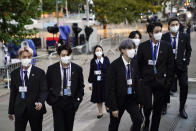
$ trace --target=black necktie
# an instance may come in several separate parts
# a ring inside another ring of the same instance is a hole
[[[130,68],[130,64],[127,64],[128,73],[127,76],[128,81],[130,78],[130,72],[131,74]]]
[[[63,88],[66,88],[67,84],[66,71],[67,68],[63,68],[64,72],[63,83]]]
[[[154,45],[154,57],[156,61],[157,48],[157,45]]]
[[[173,49],[176,49],[176,37],[173,37],[173,41],[172,46]]]
[[[27,85],[28,81],[27,71],[23,71],[24,73],[24,75],[25,85]]]

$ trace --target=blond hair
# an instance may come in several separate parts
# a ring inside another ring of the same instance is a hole
[[[33,50],[29,47],[21,47],[18,52],[19,56],[21,56],[23,52],[27,52],[31,54],[33,57]]]

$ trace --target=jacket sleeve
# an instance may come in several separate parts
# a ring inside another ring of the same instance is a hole
[[[144,61],[143,58],[142,45],[140,44],[138,48],[137,57],[136,61],[137,63],[137,67],[138,65],[137,71],[138,79],[142,79],[142,66]]]
[[[82,102],[84,94],[84,89],[85,85],[84,84],[83,71],[81,67],[79,67],[78,70],[78,86],[76,96],[76,102],[75,109],[77,110],[79,106],[80,103]]]
[[[171,87],[172,85],[173,78],[174,74],[174,56],[172,51],[172,47],[169,43],[168,46],[168,51],[167,66],[167,78],[166,76],[167,82],[167,87]]]
[[[39,83],[40,89],[38,101],[42,103],[43,104],[44,104],[46,99],[47,99],[48,91],[46,77],[45,72],[42,70],[40,74],[40,79]]]
[[[14,114],[14,107],[16,99],[17,91],[15,85],[16,85],[14,79],[15,79],[13,75],[13,73],[11,73],[11,78],[10,93],[9,105],[8,110],[8,114]]]
[[[108,70],[106,81],[106,101],[107,105],[111,111],[115,111],[118,110],[116,98],[116,85],[117,87],[116,82],[116,71],[113,64],[111,64]]]
[[[93,75],[94,71],[93,66],[93,60],[91,60],[90,65],[90,70],[88,80],[89,83],[93,83]]]
[[[186,64],[189,65],[190,61],[191,54],[192,50],[190,42],[190,38],[186,37],[187,38],[186,49],[185,58],[186,56]]]

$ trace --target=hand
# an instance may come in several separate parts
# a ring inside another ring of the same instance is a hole
[[[119,113],[118,109],[117,111],[112,111],[112,113],[113,117],[118,118]]]
[[[35,109],[39,111],[40,109],[41,111],[42,105],[40,102],[36,102],[35,105],[36,106]]]
[[[14,119],[14,115],[9,114],[8,116],[9,120],[13,121]]]
[[[89,90],[92,91],[92,87],[89,87]]]

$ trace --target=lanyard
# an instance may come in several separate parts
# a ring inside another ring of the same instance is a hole
[[[21,66],[21,70],[20,73],[21,71],[21,76],[22,86],[25,86],[25,81],[23,77],[23,68]]]
[[[131,79],[132,67],[131,63],[129,67],[127,66],[128,67],[125,66],[126,71],[126,75],[127,79]],[[130,73],[129,71],[130,68]]]
[[[156,58],[154,57],[158,57],[157,56],[159,45],[161,43],[158,43],[156,47],[155,52],[154,52],[153,48],[153,44],[151,40],[151,44],[152,54],[153,64],[154,66],[156,62]]]
[[[96,63],[97,65],[97,70],[101,70],[101,63],[98,59]]]
[[[65,76],[66,80],[65,79],[66,83],[67,87],[68,86],[68,82],[71,81],[71,69],[69,65],[68,68],[63,68],[64,72],[64,76],[66,73],[66,78]],[[65,70],[69,69],[68,70],[68,71]]]
[[[174,37],[174,41],[172,43],[172,35],[170,33],[170,42],[172,46],[173,50],[176,45],[176,38],[178,37],[178,33],[176,37]]]

